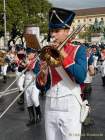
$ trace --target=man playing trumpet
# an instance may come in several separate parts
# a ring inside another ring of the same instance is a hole
[[[47,94],[46,95],[45,116],[45,122],[46,140],[80,140],[81,132],[80,111],[80,105],[76,97],[77,95],[80,99],[81,90],[80,85],[84,80],[86,76],[87,67],[86,52],[85,47],[79,45],[77,46],[72,45],[70,40],[68,40],[63,47],[59,52],[61,59],[59,63],[54,68],[54,65],[49,62],[52,59],[50,59],[48,55],[49,60],[47,58],[47,62],[48,63],[44,62],[44,67],[42,64],[41,69],[42,69],[37,77],[37,86],[40,90],[43,86]],[[62,43],[68,35],[70,31],[70,26],[74,18],[75,14],[73,11],[57,8],[51,8],[49,12],[49,28],[51,37],[54,38],[54,44],[53,48],[57,49],[58,45]]]

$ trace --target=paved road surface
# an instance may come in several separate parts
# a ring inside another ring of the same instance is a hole
[[[44,109],[45,97],[40,97],[41,106],[43,114],[43,118],[41,123],[33,126],[31,127],[30,128],[25,125],[28,119],[28,114],[26,109],[25,107],[25,111],[21,111],[18,106],[16,102],[0,120],[0,140],[45,140],[44,121]],[[105,87],[102,87],[102,84],[100,74],[98,73],[95,77],[93,81],[92,88],[93,86],[93,91],[90,99],[90,103],[92,108],[91,116],[94,120],[94,125],[93,125],[89,127],[83,127],[82,134],[83,135],[81,139],[82,140],[105,140]],[[19,93],[17,93],[1,98],[0,99],[0,113],[4,112],[3,111],[11,102],[18,94]],[[2,91],[12,82],[13,78],[9,78],[7,84],[2,83],[1,77],[0,79],[0,91]]]

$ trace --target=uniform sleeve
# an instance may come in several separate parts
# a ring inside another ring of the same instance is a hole
[[[78,49],[73,63],[67,67],[65,67],[65,69],[67,72],[69,74],[73,76],[77,83],[83,83],[85,79],[87,71],[87,64],[86,51],[85,47],[81,46],[80,45],[79,49]]]
[[[40,70],[40,65],[39,60],[38,60],[35,65],[35,66],[33,70],[34,74],[37,75]]]

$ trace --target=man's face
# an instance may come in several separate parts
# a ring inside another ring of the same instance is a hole
[[[87,48],[87,56],[89,56],[91,52],[91,48]]]
[[[96,53],[97,49],[95,48],[93,48],[93,53]]]
[[[54,40],[54,44],[57,46],[63,42],[68,35],[69,31],[69,29],[54,29],[50,31],[51,36]]]
[[[101,52],[101,58],[105,60],[105,50],[104,48]]]
[[[33,59],[35,55],[35,53],[28,53],[27,56],[29,60]]]

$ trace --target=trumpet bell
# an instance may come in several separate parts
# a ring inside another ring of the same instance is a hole
[[[0,57],[0,66],[3,66],[5,62],[4,58],[2,57]]]
[[[27,56],[23,53],[24,54],[19,53],[17,55],[20,60],[22,60]]]
[[[58,50],[54,48],[51,47],[53,46],[45,46],[41,51],[41,55],[40,56],[42,60],[47,62],[48,65],[56,67],[60,65],[61,63],[62,58]]]
[[[0,58],[1,58],[5,57],[6,53],[7,52],[1,51],[0,52]]]

